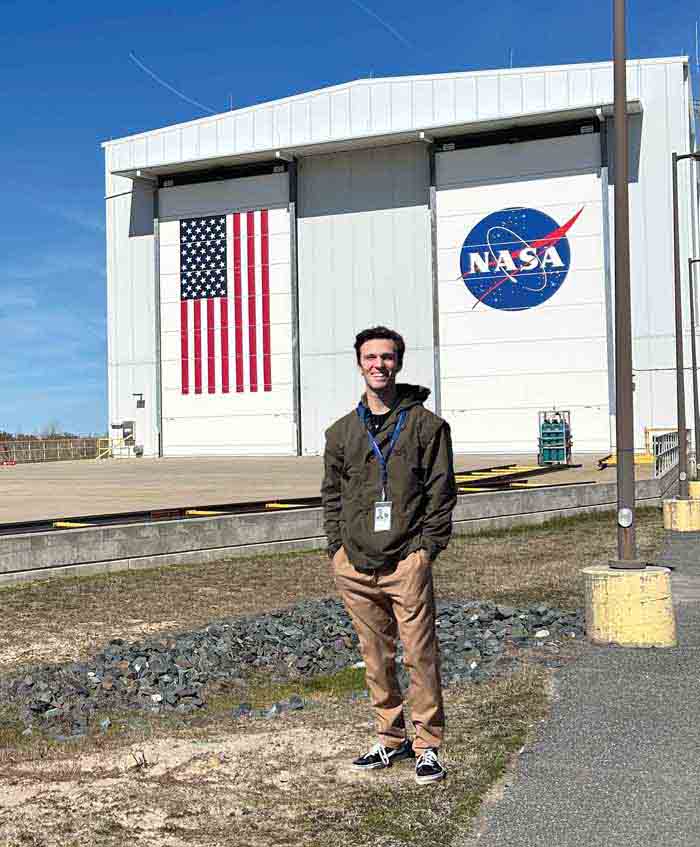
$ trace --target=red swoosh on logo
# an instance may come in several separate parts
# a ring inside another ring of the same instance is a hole
[[[543,248],[547,248],[555,244],[563,238],[579,217],[584,207],[582,207],[579,211],[573,215],[571,219],[559,227],[548,234],[537,240],[532,242],[529,246],[536,249]],[[476,308],[488,295],[510,278],[506,276],[501,279],[496,281],[477,301],[472,308]],[[519,257],[520,252],[519,250],[512,253],[515,258]],[[521,271],[516,270],[513,276]]]

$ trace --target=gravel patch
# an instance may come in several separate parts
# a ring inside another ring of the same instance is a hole
[[[104,713],[119,709],[140,709],[155,713],[190,713],[206,706],[207,687],[225,684],[243,684],[251,673],[264,672],[277,681],[333,674],[351,666],[362,667],[357,640],[349,618],[338,600],[304,601],[289,608],[250,617],[219,620],[201,629],[172,635],[162,634],[140,641],[113,640],[86,662],[43,665],[0,678],[0,701],[16,708],[29,736],[36,730],[46,731],[57,741],[75,742],[86,736],[89,724],[101,717],[100,728],[106,732],[110,724]],[[556,653],[563,641],[583,638],[584,624],[581,610],[564,610],[542,603],[523,608],[469,600],[437,602],[437,625],[444,683],[482,682],[518,664],[517,653],[522,649]],[[304,701],[296,696],[263,710],[267,718],[304,707]],[[243,702],[231,712],[234,719],[257,713]],[[409,681],[399,649],[399,680],[403,688]]]

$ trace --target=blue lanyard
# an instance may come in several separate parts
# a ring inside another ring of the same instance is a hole
[[[387,464],[399,437],[407,416],[407,410],[403,410],[399,413],[397,421],[389,443],[389,446],[385,457],[382,452],[374,437],[367,426],[367,417],[368,409],[360,403],[357,408],[357,412],[358,416],[367,429],[367,433],[370,445],[380,465],[382,481],[382,492],[381,499],[385,501],[388,478],[388,471]]]

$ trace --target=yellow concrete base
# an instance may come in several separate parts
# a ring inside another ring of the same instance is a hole
[[[691,481],[689,483],[689,496],[694,499],[700,499],[700,480]]]
[[[671,594],[670,572],[667,568],[651,566],[644,569],[624,570],[613,569],[606,565],[584,568],[586,631],[587,637],[595,643],[604,644],[616,643],[622,646],[635,647],[672,647],[677,644],[675,619]]]
[[[700,499],[694,499],[689,499],[685,500],[675,499],[663,500],[663,511],[664,529],[682,532],[695,532],[700,531]]]

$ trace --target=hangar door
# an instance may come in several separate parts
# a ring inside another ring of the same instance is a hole
[[[302,436],[304,454],[323,453],[325,428],[354,408],[365,387],[358,372],[353,347],[355,335],[365,328],[382,324],[398,329],[406,340],[406,355],[400,380],[433,388],[432,288],[430,257],[430,221],[428,207],[428,159],[424,144],[403,144],[394,146],[309,157],[299,163],[299,287]],[[432,396],[425,405],[432,407]]]
[[[452,425],[456,452],[532,453],[537,451],[538,411],[557,408],[571,411],[574,451],[606,451],[610,444],[603,211],[599,135],[591,133],[509,144],[459,149],[437,155],[437,196],[441,390],[442,412]]]
[[[296,448],[292,385],[290,236],[287,174],[281,173],[161,189],[159,195],[162,405],[162,447],[164,456],[202,455],[293,454]]]

